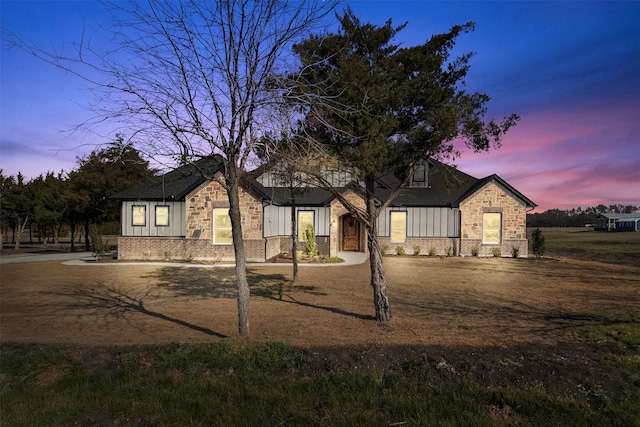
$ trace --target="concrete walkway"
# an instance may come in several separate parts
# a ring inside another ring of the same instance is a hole
[[[180,262],[130,261],[107,263],[88,262],[83,260],[79,258],[63,262],[64,265],[85,266],[111,266],[150,265],[168,267],[197,268],[213,268],[234,267],[235,263],[226,263],[204,264]],[[298,266],[302,268],[310,267],[341,266],[356,265],[364,263],[367,259],[366,254],[361,252],[339,252],[338,256],[346,261],[342,263],[299,263]],[[280,267],[287,266],[292,266],[292,263],[247,263],[248,267],[269,266],[276,266]]]
[[[50,261],[61,261],[64,265],[87,266],[115,266],[138,265],[152,265],[173,267],[194,268],[208,268],[233,267],[235,263],[200,264],[194,263],[172,262],[125,262],[99,263],[90,261],[93,256],[91,252],[74,252],[72,253],[28,254],[18,256],[4,257],[0,257],[0,264],[19,263]],[[310,267],[337,266],[357,265],[364,263],[367,259],[366,253],[358,252],[339,252],[338,256],[346,261],[342,263],[332,263],[328,264],[318,263],[298,263],[299,267],[303,268]],[[248,263],[248,266],[291,266],[291,263]]]
[[[57,253],[35,254],[25,254],[16,256],[0,257],[0,264],[21,263],[31,262],[52,261],[80,260],[83,258],[93,257],[91,252],[71,252],[69,253]]]

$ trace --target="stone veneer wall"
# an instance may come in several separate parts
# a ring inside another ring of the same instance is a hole
[[[202,184],[186,197],[186,238],[206,239],[212,242],[212,223],[213,209],[229,207],[228,197],[225,189],[218,182],[210,181]],[[262,231],[263,213],[262,203],[240,188],[240,209],[242,217],[243,239],[248,240],[263,239]]]
[[[204,245],[209,247],[209,253],[222,255],[223,260],[234,260],[233,244],[214,244],[212,235],[213,227],[213,208],[229,208],[228,196],[226,191],[217,181],[209,181],[202,184],[186,196],[186,226],[187,240],[194,240],[198,241],[195,246],[202,245],[206,241]],[[266,244],[262,234],[262,203],[240,188],[240,210],[242,218],[244,247],[247,261],[264,261],[266,257]]]
[[[460,204],[460,212],[462,221],[461,228],[461,255],[470,256],[474,247],[478,248],[480,256],[493,256],[493,248],[499,248],[502,256],[511,257],[514,246],[518,248],[518,257],[528,257],[528,243],[526,233],[526,205],[495,182],[491,182],[469,198]],[[502,212],[502,241],[500,245],[482,244],[483,212]]]
[[[338,251],[341,250],[340,245],[340,237],[342,233],[341,227],[339,219],[344,215],[350,213],[337,198],[330,203],[330,223],[329,250],[330,256],[337,256]],[[363,198],[351,190],[349,190],[343,194],[346,200],[358,207],[365,209],[365,202]],[[367,243],[366,239],[367,233],[365,227],[361,226],[361,240],[360,245],[364,252],[367,252]]]

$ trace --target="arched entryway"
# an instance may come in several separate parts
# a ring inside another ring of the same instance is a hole
[[[360,223],[353,215],[343,215],[341,218],[341,251],[362,251],[362,228]]]

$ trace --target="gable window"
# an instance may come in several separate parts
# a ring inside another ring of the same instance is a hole
[[[169,206],[161,205],[155,207],[155,222],[156,226],[169,226]]]
[[[132,206],[132,225],[135,226],[145,226],[146,224],[146,206],[142,205],[136,205]]]
[[[217,244],[232,244],[232,229],[231,222],[229,214],[229,208],[214,208],[213,211],[213,242]]]
[[[428,188],[428,163],[423,163],[425,164],[418,165],[415,170],[411,178],[409,186],[413,187],[421,187]]]
[[[502,220],[502,214],[494,212],[484,212],[483,215],[483,225],[482,244],[501,244]]]
[[[404,243],[406,239],[407,212],[398,212],[394,211],[390,213],[391,232],[390,235],[390,241],[393,243]]]
[[[304,232],[309,225],[313,227],[314,225],[314,211],[298,211],[297,226],[298,224],[298,237],[299,241],[304,241]]]

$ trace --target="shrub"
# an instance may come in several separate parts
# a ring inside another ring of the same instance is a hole
[[[500,257],[502,256],[501,251],[501,249],[497,247],[496,247],[492,249],[493,258],[494,257]]]
[[[446,254],[447,257],[452,257],[454,254],[454,247],[451,245],[447,247]]]
[[[108,241],[103,241],[102,236],[102,231],[100,227],[95,224],[91,224],[89,231],[89,235],[92,253],[97,258],[102,258],[109,249],[109,245]]]
[[[436,249],[435,247],[431,247],[428,252],[429,256],[435,256],[436,254]]]
[[[519,254],[519,247],[515,246],[514,245],[511,249],[511,254],[513,258],[518,258]]]
[[[303,233],[303,240],[305,241],[306,247],[305,252],[312,257],[318,256],[318,249],[317,245],[316,238],[313,226],[309,224],[306,228]]]
[[[321,261],[323,263],[341,263],[345,260],[337,256],[329,256],[331,257],[322,258]]]
[[[536,228],[532,234],[532,250],[537,259],[543,256],[545,252],[545,238],[540,229]]]
[[[395,249],[396,254],[399,255],[405,255],[405,252],[404,247],[400,246],[397,246]]]
[[[479,248],[478,246],[474,246],[471,250],[471,252],[472,256],[477,257],[479,254]]]
[[[381,247],[381,254],[382,256],[386,255],[387,252],[389,248],[388,245],[384,244]]]
[[[421,247],[419,245],[415,245],[414,247],[413,245],[413,254],[414,256],[418,256],[419,255],[421,251]]]

